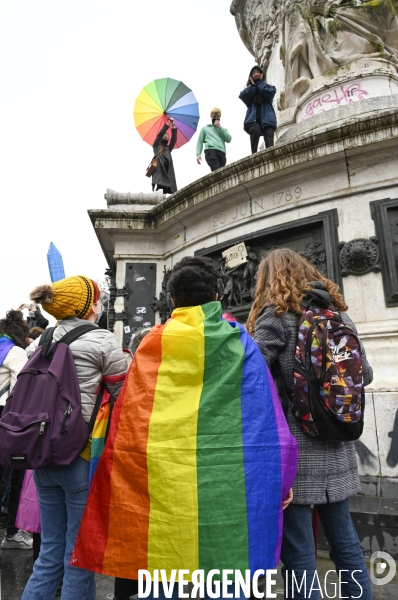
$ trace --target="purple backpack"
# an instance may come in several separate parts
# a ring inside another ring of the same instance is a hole
[[[326,308],[320,308],[311,304],[307,307],[302,306],[302,315],[299,322],[298,335],[294,366],[294,392],[292,400],[294,414],[303,431],[310,437],[319,437],[326,440],[341,441],[357,440],[363,432],[365,399],[364,393],[362,355],[358,336],[345,321],[340,312],[332,305]]]
[[[69,465],[85,448],[90,434],[102,399],[99,394],[89,425],[84,420],[81,409],[81,394],[74,360],[69,345],[83,334],[98,328],[90,324],[77,327],[66,334],[57,342],[51,344],[54,328],[48,328],[41,337],[40,345],[20,372],[15,385],[5,405],[0,422],[0,464],[10,468],[33,469]]]

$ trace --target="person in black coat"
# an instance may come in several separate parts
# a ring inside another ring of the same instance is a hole
[[[277,124],[275,112],[272,104],[276,91],[275,87],[266,83],[263,69],[256,65],[251,69],[248,81],[244,90],[240,93],[239,97],[247,107],[246,117],[244,123],[244,129],[250,136],[252,154],[256,153],[261,135],[263,135],[266,148],[270,147],[274,145],[274,134]]]
[[[152,176],[152,190],[163,190],[164,194],[171,194],[177,191],[176,181],[171,153],[177,141],[177,129],[172,118],[168,118],[167,122],[159,132],[153,145],[154,156],[158,158],[158,165]],[[170,144],[169,141],[169,135],[167,131],[170,127],[172,131]]]

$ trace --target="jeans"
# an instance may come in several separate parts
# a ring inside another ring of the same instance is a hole
[[[212,172],[226,165],[226,156],[224,152],[217,150],[212,149],[208,149],[204,151],[206,161],[210,168]]]
[[[370,581],[357,534],[350,515],[348,499],[340,502],[316,505],[317,511],[327,539],[331,548],[330,557],[336,567],[337,575],[339,571],[344,571],[341,575],[341,597],[352,598],[359,597],[363,600],[372,600]],[[320,593],[315,589],[310,594],[312,582],[315,576],[314,588],[319,588],[315,575],[316,561],[311,511],[310,505],[290,504],[284,512],[283,540],[282,545],[281,559],[284,565],[282,569],[282,575],[285,582],[285,598],[320,600]],[[324,580],[320,577],[320,584],[322,588],[323,597],[327,597],[325,593]],[[298,588],[303,580],[304,573],[307,578],[299,592]],[[355,579],[363,589],[362,596],[360,587],[351,577],[352,572]],[[331,596],[335,592],[330,588],[326,591]],[[298,583],[297,587],[293,579],[292,571]]]
[[[96,591],[94,573],[76,567],[70,566],[69,562],[85,507],[87,501],[89,488],[89,462],[79,457],[68,466],[48,469],[42,469],[34,471],[34,478],[38,492],[42,528],[40,553],[38,559],[34,562],[33,572],[25,588],[21,600],[50,600],[54,597],[59,581],[64,574],[61,600],[95,600]]]
[[[228,594],[233,594],[233,598],[231,600],[235,599],[238,600],[244,600],[246,598],[241,588],[239,595],[235,597],[235,588],[234,583],[228,584]],[[172,595],[170,600],[178,600],[179,597],[178,592],[178,583],[175,582]],[[166,597],[164,593],[163,587],[161,583],[159,583],[159,593],[158,600],[166,600]],[[146,600],[154,600],[153,591],[153,586],[152,588],[151,593]],[[219,599],[223,600],[222,590],[222,586],[220,581],[220,594]],[[210,600],[210,596],[208,596],[205,587],[205,599]],[[213,593],[216,591],[213,582]],[[188,592],[188,588],[184,591]],[[197,597],[199,600],[199,592]],[[138,595],[138,600],[141,598]],[[190,595],[192,593],[189,591]],[[144,588],[145,590],[145,583]]]
[[[264,142],[266,148],[274,146],[274,129],[271,127],[260,128],[262,127],[258,123],[248,128],[247,132],[248,132],[250,136],[251,146],[251,150],[252,154],[256,153],[258,149],[258,146],[261,135],[265,136],[264,137]]]

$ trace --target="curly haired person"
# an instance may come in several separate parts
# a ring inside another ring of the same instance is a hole
[[[371,600],[370,584],[358,537],[350,516],[348,498],[359,492],[360,484],[354,442],[330,441],[307,437],[295,419],[293,411],[289,410],[287,416],[288,425],[299,446],[299,461],[297,474],[293,487],[294,499],[285,511],[281,559],[284,564],[282,571],[285,583],[286,598],[306,598],[316,571],[316,559],[311,519],[311,505],[315,505],[331,548],[330,556],[337,570],[347,571],[345,581],[341,583],[342,597],[358,597],[361,592],[356,581],[363,587],[362,600]],[[294,389],[293,369],[302,301],[310,298],[320,306],[334,305],[338,311],[346,311],[347,307],[337,285],[324,276],[296,252],[286,248],[272,250],[259,265],[254,301],[247,322],[247,329],[253,336],[269,368],[279,362],[281,374],[288,389],[292,394]],[[362,359],[364,385],[369,384],[373,378],[372,369],[368,363],[362,343],[360,343]],[[300,583],[306,573],[307,590],[305,585],[291,595],[292,570]],[[347,314],[343,312],[344,322],[356,333],[356,327]],[[310,595],[313,600],[319,600],[319,593],[315,588]],[[279,388],[281,397],[284,391]],[[290,582],[286,584],[287,576]]]

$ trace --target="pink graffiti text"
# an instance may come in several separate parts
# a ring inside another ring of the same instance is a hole
[[[338,88],[332,91],[317,97],[309,103],[305,110],[304,120],[316,114],[319,114],[337,106],[348,104],[365,99],[369,92],[361,88],[361,84],[359,82],[355,82],[346,87],[342,85]]]

